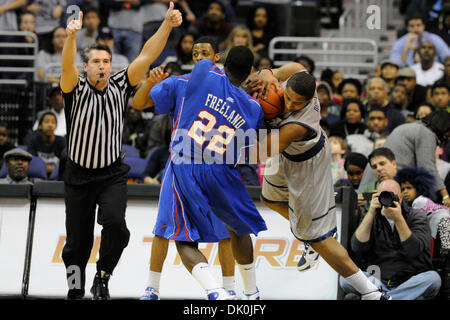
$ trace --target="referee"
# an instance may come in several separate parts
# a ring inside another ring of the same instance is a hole
[[[151,64],[159,55],[163,49],[173,27],[179,26],[182,21],[181,14],[171,2],[165,18],[157,32],[145,43],[139,56],[125,69],[110,76],[112,52],[108,47],[96,44],[86,49],[84,53],[83,64],[86,76],[80,76],[75,63],[76,51],[76,34],[81,29],[83,14],[79,12],[78,20],[71,21],[66,29],[67,35],[62,54],[62,70],[60,84],[63,94],[66,113],[68,157],[64,174],[64,188],[66,212],[66,229],[67,237],[62,256],[65,265],[69,289],[66,299],[82,299],[85,292],[85,270],[92,247],[96,205],[98,205],[97,222],[102,226],[100,250],[96,273],[91,290],[94,300],[109,300],[108,281],[124,249],[128,243],[130,234],[126,226],[125,215],[127,200],[127,174],[130,168],[122,162],[121,146],[124,115],[128,100],[134,88],[145,75]]]

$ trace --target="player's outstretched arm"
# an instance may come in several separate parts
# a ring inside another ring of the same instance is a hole
[[[132,106],[133,108],[142,110],[143,109],[154,106],[153,100],[150,94],[150,90],[158,83],[168,77],[169,75],[168,73],[164,73],[164,66],[162,65],[151,70],[149,76],[141,85],[134,96]]]
[[[174,10],[174,5],[171,1],[169,8],[166,14],[165,19],[157,31],[144,45],[139,56],[128,66],[128,77],[131,85],[135,86],[144,78],[146,73],[150,66],[156,59],[160,55],[166,44],[172,28],[181,25],[182,21],[182,17],[179,10]]]
[[[269,158],[275,155],[283,152],[292,142],[302,140],[306,138],[311,134],[310,130],[300,125],[296,124],[288,124],[277,130],[272,130],[271,133],[266,136],[260,141],[258,143],[258,162],[265,162]]]
[[[60,86],[63,92],[67,93],[72,91],[75,87],[77,85],[79,72],[76,66],[76,56],[77,52],[76,39],[77,32],[81,29],[82,26],[83,14],[80,10],[78,18],[71,21],[66,28],[67,37],[65,41],[62,53],[62,69],[60,82]]]
[[[294,74],[298,72],[306,70],[304,66],[299,63],[295,62],[291,62],[284,65],[280,67],[275,69],[271,69],[272,72],[274,77],[281,83],[285,81],[291,77]]]

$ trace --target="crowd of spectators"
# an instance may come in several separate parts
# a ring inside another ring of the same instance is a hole
[[[394,191],[403,197],[404,202],[417,209],[432,208],[440,214],[428,214],[433,238],[439,233],[448,241],[443,244],[444,251],[450,249],[448,214],[450,183],[450,146],[448,139],[450,124],[430,122],[433,114],[448,115],[450,111],[450,55],[448,29],[450,8],[443,6],[422,7],[431,1],[414,1],[405,8],[405,24],[392,48],[390,56],[381,61],[365,81],[347,77],[338,70],[327,68],[318,75],[315,71],[316,63],[311,57],[303,55],[294,59],[317,77],[317,91],[321,106],[321,125],[329,137],[332,153],[332,169],[335,186],[347,185],[359,193],[358,205],[362,213],[373,212],[380,206],[372,203],[372,196],[384,190]],[[66,35],[64,28],[71,13],[68,9],[73,5],[80,6],[84,13],[83,26],[77,37],[77,63],[82,71],[83,50],[93,43],[105,44],[111,48],[113,69],[119,70],[135,59],[143,44],[158,28],[168,7],[169,0],[148,1],[144,0],[0,0],[0,30],[18,30],[36,33],[40,50],[37,59],[37,78],[31,79],[24,74],[13,74],[14,77],[53,84],[48,94],[48,105],[41,106],[34,125],[20,147],[30,153],[19,152],[8,140],[8,126],[0,123],[0,163],[12,174],[13,164],[28,167],[31,155],[43,159],[47,179],[60,179],[60,162],[65,156],[65,116],[61,93],[58,86],[61,54]],[[151,68],[162,65],[169,75],[181,75],[193,68],[192,49],[194,41],[201,36],[213,36],[218,43],[223,62],[232,46],[245,45],[253,51],[255,58],[254,72],[275,66],[268,56],[268,46],[271,39],[277,35],[274,12],[263,5],[255,4],[249,12],[245,23],[236,23],[233,1],[179,1],[173,1],[183,14],[183,25],[172,33],[165,51]],[[168,116],[155,114],[152,107],[143,111],[132,109],[130,100],[124,128],[123,143],[136,149],[136,156],[147,161],[141,177],[128,182],[156,184],[161,183],[161,174],[169,154],[171,123]],[[240,172],[248,185],[259,185],[261,180],[261,166],[243,165]],[[352,244],[364,252],[368,247],[362,244],[361,237],[354,236]],[[28,37],[9,38],[9,41],[32,43],[34,38]],[[23,176],[15,174],[22,178],[3,180],[2,184],[23,181]],[[419,131],[430,137],[421,144]],[[29,48],[21,48],[14,54],[26,54]],[[401,163],[405,157],[416,162]],[[417,190],[413,196],[408,193],[411,188]],[[27,66],[30,62],[23,60],[20,66]],[[419,181],[413,176],[426,177]],[[434,207],[428,200],[440,205]],[[375,262],[379,257],[371,255]]]

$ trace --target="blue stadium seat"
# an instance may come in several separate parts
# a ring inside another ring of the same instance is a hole
[[[147,163],[147,161],[143,159],[136,157],[128,157],[128,156],[124,158],[124,163],[128,164],[131,168],[129,172],[128,173],[128,178],[142,179],[143,177],[144,171],[146,167]]]
[[[0,178],[5,178],[7,174],[7,169],[6,171],[5,162],[2,166],[1,170],[0,171]]]
[[[41,158],[34,156],[30,163],[30,168],[29,170],[28,177],[33,178],[37,178],[46,179],[47,175],[44,161]]]
[[[126,152],[126,157],[132,157],[139,158],[139,154],[138,150],[134,147],[130,145],[125,145],[125,143],[122,147],[122,150]]]
[[[34,156],[30,163],[30,165],[28,175],[29,178],[37,178],[46,179],[47,177],[46,171],[45,164],[41,158]],[[5,178],[7,174],[6,168],[4,163],[0,171],[0,178]]]
[[[29,151],[28,148],[28,146],[24,145],[18,145],[17,148],[24,149],[22,150]]]
[[[158,147],[154,147],[152,148],[148,151],[147,157],[146,155],[145,159],[148,163],[148,161],[149,159]]]

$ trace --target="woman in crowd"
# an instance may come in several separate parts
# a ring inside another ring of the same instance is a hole
[[[365,109],[362,103],[359,99],[346,99],[343,104],[340,116],[341,120],[331,126],[330,135],[333,136],[338,136],[342,138],[342,139],[346,139],[347,135],[354,134],[363,134],[367,126],[364,122],[365,113]]]
[[[268,53],[268,47],[271,39],[275,36],[274,29],[274,21],[269,10],[263,6],[255,6],[250,12],[247,18],[247,22],[246,24],[251,33],[253,39],[254,51],[260,55],[266,56]]]
[[[252,35],[250,31],[247,27],[243,26],[235,26],[232,30],[227,40],[227,46],[225,52],[222,56],[221,61],[223,63],[225,62],[229,51],[236,46],[245,46],[249,48],[253,52],[255,61],[260,58],[259,54],[255,52],[253,44],[253,39]]]
[[[361,99],[362,87],[361,82],[357,79],[351,78],[347,78],[342,80],[336,90],[336,93],[333,99],[333,106],[330,110],[331,113],[338,115],[340,114],[342,104],[344,100],[349,99]]]
[[[196,38],[195,34],[189,32],[182,35],[179,40],[176,46],[176,56],[170,56],[166,58],[162,65],[166,65],[170,62],[175,62],[181,65],[195,65],[192,59],[192,55],[193,45]]]
[[[62,27],[57,27],[53,30],[51,40],[51,44],[45,48],[39,51],[36,63],[38,79],[40,82],[59,83],[59,79],[62,67],[61,63],[62,57],[62,52],[65,41],[67,37],[66,30]],[[81,58],[77,52],[76,59],[76,64],[81,66]],[[54,66],[49,66],[49,64],[54,64]]]
[[[324,81],[328,83],[332,89],[333,94],[332,101],[335,104],[341,105],[342,103],[342,99],[339,95],[338,92],[338,88],[340,84],[341,84],[343,80],[343,76],[341,72],[327,68],[323,70],[321,74],[320,81]]]

